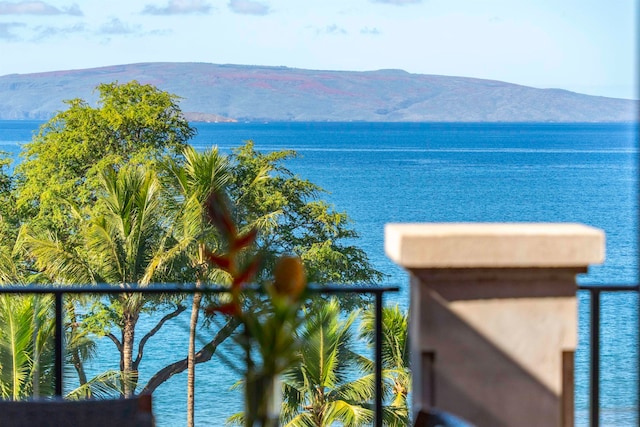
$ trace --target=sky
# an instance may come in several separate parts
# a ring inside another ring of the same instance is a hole
[[[80,0],[0,1],[0,75],[78,69],[142,62],[201,62],[221,64],[263,65],[322,70],[352,70],[401,69],[411,73],[472,77],[497,80],[541,88],[560,88],[593,95],[638,99],[638,63],[637,54],[639,0]]]

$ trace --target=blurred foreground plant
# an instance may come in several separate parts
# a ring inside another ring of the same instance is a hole
[[[248,427],[265,427],[278,426],[279,421],[281,390],[278,376],[299,361],[301,341],[296,332],[303,320],[301,313],[307,282],[304,268],[300,259],[294,256],[284,256],[279,258],[274,269],[273,280],[256,288],[248,287],[261,265],[261,255],[249,252],[257,236],[256,229],[241,233],[235,224],[223,196],[214,192],[209,196],[206,206],[208,219],[218,231],[222,240],[226,245],[226,251],[220,255],[207,251],[206,255],[210,265],[229,273],[231,284],[228,301],[206,308],[208,314],[220,313],[236,317],[244,327],[244,332],[236,339],[246,353],[246,370],[244,374],[245,400],[244,425]]]

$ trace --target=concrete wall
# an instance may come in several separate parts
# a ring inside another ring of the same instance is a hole
[[[434,407],[458,415],[479,426],[573,426],[573,354],[577,340],[575,278],[577,274],[586,272],[588,264],[601,263],[604,257],[604,234],[599,230],[577,224],[388,224],[385,231],[385,247],[388,256],[411,273],[411,313],[410,334],[412,346],[413,396],[414,417],[418,411]]]

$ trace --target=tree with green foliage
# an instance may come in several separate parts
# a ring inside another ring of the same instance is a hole
[[[215,148],[198,153],[190,145],[183,150],[184,162],[179,162],[175,159],[168,159],[164,164],[167,171],[169,187],[169,205],[173,214],[173,227],[172,234],[176,243],[173,248],[166,250],[166,257],[177,256],[185,256],[189,274],[193,275],[196,287],[201,288],[205,282],[226,283],[228,278],[219,270],[207,268],[207,245],[215,250],[217,238],[215,231],[207,221],[204,208],[207,197],[213,192],[226,192],[226,188],[232,179],[228,158],[224,156]],[[192,427],[195,422],[195,376],[196,354],[196,333],[203,294],[197,291],[193,296],[189,329],[189,342],[187,356],[187,426]]]
[[[169,277],[163,269],[164,264],[155,261],[164,256],[165,234],[161,227],[160,183],[154,172],[143,166],[128,165],[117,172],[106,168],[101,177],[103,190],[92,213],[86,218],[82,216],[72,244],[57,239],[51,234],[44,232],[26,237],[26,247],[35,257],[35,265],[53,279],[67,283],[102,283],[117,284],[124,289],[128,286],[146,286],[154,280],[161,281]],[[154,332],[149,332],[138,346],[138,353],[134,355],[136,325],[142,312],[155,309],[162,301],[144,297],[141,293],[123,293],[109,297],[109,305],[97,300],[90,316],[86,321],[97,326],[93,332],[110,337],[120,352],[120,369],[130,381],[122,381],[122,395],[131,396],[136,390],[138,367],[142,357],[144,344]],[[174,317],[183,311],[184,307],[176,305],[171,313]],[[120,338],[110,331],[114,326],[120,330]]]
[[[8,156],[8,153],[0,151],[0,224],[8,224],[9,220],[8,211],[9,213],[12,203],[12,189],[13,185],[12,178],[8,172],[8,169],[11,164],[11,160]]]
[[[292,173],[283,163],[296,157],[295,151],[276,151],[265,154],[257,151],[251,140],[244,145],[234,149],[232,157],[234,181],[231,187],[231,199],[234,203],[237,220],[240,224],[253,223],[261,230],[257,242],[265,255],[264,272],[272,272],[276,258],[283,253],[295,254],[303,260],[310,284],[334,284],[378,283],[382,278],[382,274],[371,267],[368,257],[362,249],[353,244],[358,235],[351,225],[348,215],[338,211],[320,198],[325,191],[315,184]],[[363,302],[360,296],[353,295],[342,299],[343,309],[349,309]],[[258,279],[268,279],[263,276]]]
[[[138,164],[155,162],[166,154],[174,155],[180,152],[186,143],[196,132],[184,117],[177,103],[178,98],[151,85],[144,85],[134,81],[124,84],[113,83],[97,85],[99,96],[96,108],[80,98],[66,101],[68,108],[55,116],[42,126],[32,142],[26,145],[22,153],[23,161],[18,167],[17,203],[24,216],[64,233],[71,217],[70,206],[82,206],[94,203],[101,173],[107,166],[116,169],[129,162]]]
[[[23,159],[10,183],[16,182],[7,195],[16,201],[9,205],[18,207],[13,222],[7,227],[4,218],[1,225],[16,234],[18,229],[24,230],[20,234],[30,236],[28,253],[20,254],[21,246],[19,241],[12,247],[0,246],[0,272],[6,272],[3,278],[4,283],[21,273],[25,283],[42,280],[49,282],[90,283],[109,279],[105,276],[90,274],[85,235],[89,218],[97,219],[96,205],[105,207],[99,200],[104,194],[104,174],[115,173],[128,164],[153,166],[166,157],[178,154],[196,132],[183,116],[177,104],[178,98],[151,85],[143,85],[134,81],[124,84],[112,83],[98,85],[99,98],[95,108],[81,98],[67,101],[68,107],[42,126],[32,142],[26,145],[22,153]],[[81,354],[74,355],[74,363],[82,385],[87,381],[82,368]],[[128,354],[130,340],[123,338],[121,344]],[[56,255],[66,254],[67,258],[51,260]],[[122,364],[131,365],[128,357],[123,357]],[[151,225],[159,232],[161,223]],[[111,233],[113,229],[105,229],[105,233]],[[54,249],[47,254],[47,247]],[[2,268],[5,264],[14,268]],[[41,257],[37,256],[39,246]],[[79,324],[72,320],[71,325]]]
[[[52,296],[28,295],[17,295],[0,295],[0,399],[19,400],[52,396],[54,392],[54,337],[55,327]],[[68,392],[65,397],[69,399],[111,397],[119,388],[123,377],[120,371],[109,370],[81,383],[78,387]],[[95,343],[84,335],[71,330],[66,333],[66,358],[68,363],[73,363],[73,354],[81,353],[85,361],[96,356]]]
[[[300,363],[284,374],[284,401],[282,409],[282,424],[288,427],[326,427],[338,423],[345,426],[363,426],[372,424],[374,415],[372,402],[375,396],[375,385],[374,362],[354,351],[355,338],[352,328],[356,318],[362,317],[361,336],[370,345],[374,345],[374,314],[369,310],[353,310],[345,318],[337,300],[333,297],[326,305],[313,305],[310,309],[301,333],[305,343],[300,355]],[[401,312],[397,309],[385,308],[383,314],[383,392],[385,396],[394,395],[392,402],[383,407],[383,425],[391,427],[405,427],[409,422],[406,395],[408,388],[400,389],[397,384],[408,387],[409,375],[407,369],[408,364],[406,342],[407,330],[406,315]]]
[[[301,351],[299,364],[283,374],[284,396],[282,415],[284,425],[292,427],[301,427],[312,426],[319,427],[330,426],[336,423],[352,427],[370,425],[373,420],[373,411],[365,405],[375,393],[375,382],[359,379],[349,380],[349,371],[361,361],[361,357],[354,351],[352,326],[360,312],[356,310],[351,311],[345,319],[340,319],[341,310],[337,299],[333,298],[325,304],[314,308],[307,313],[303,330],[300,332],[305,344]]]
[[[8,172],[11,161],[6,152],[0,152],[0,284],[7,283],[17,283],[21,281],[20,261],[17,256],[16,252],[17,248],[16,243],[18,236],[19,223],[17,217],[15,198],[13,192],[14,183],[13,178]]]
[[[203,224],[201,204],[208,185],[212,190],[213,177],[224,177],[224,182],[217,185],[229,202],[234,221],[241,230],[258,229],[257,250],[265,262],[258,280],[266,280],[274,260],[282,253],[296,253],[304,260],[306,269],[317,273],[312,276],[320,284],[336,281],[354,283],[364,280],[371,282],[379,281],[380,273],[370,267],[365,253],[355,246],[345,245],[342,241],[358,236],[348,227],[349,221],[346,214],[334,212],[327,204],[318,200],[322,190],[315,185],[292,174],[282,163],[293,156],[294,152],[280,151],[264,154],[256,151],[250,140],[227,157],[224,168],[215,172],[213,159],[218,155],[216,150],[198,153],[189,148],[185,150],[184,161],[170,161],[167,175],[175,177],[172,183],[176,216],[173,221],[175,241],[190,253],[191,276],[215,283],[223,283],[225,278],[200,271],[195,268],[203,265],[202,250],[207,243],[213,252],[218,249],[217,237]],[[193,336],[197,315],[192,304],[189,356],[165,367],[152,377],[143,391],[151,392],[170,377],[185,370],[188,370],[188,379],[193,377],[191,370],[194,365],[210,360],[219,345],[234,332],[237,325],[236,319],[230,317],[197,352],[193,353]],[[328,257],[317,256],[319,247],[334,260],[340,258],[340,262],[327,263]],[[279,234],[284,233],[297,236],[294,241],[288,241]],[[194,404],[190,400],[189,409]],[[193,204],[189,209],[187,202]]]
[[[0,296],[0,397],[4,399],[18,400],[27,398],[32,396],[51,395],[53,388],[53,348],[52,344],[54,329],[54,323],[51,319],[51,299],[37,296],[16,296],[5,294]]]

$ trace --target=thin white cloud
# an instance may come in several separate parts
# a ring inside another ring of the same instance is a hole
[[[23,23],[11,22],[9,23],[0,23],[0,40],[5,40],[12,41],[20,38],[11,30],[15,28],[25,27],[27,25]]]
[[[78,4],[74,4],[67,8],[63,8],[63,12],[64,10],[66,14],[77,16],[82,16],[84,15]]]
[[[411,4],[415,4],[420,3],[424,0],[369,0],[376,3],[380,3],[397,5],[401,6]]]
[[[86,32],[86,28],[85,24],[76,24],[72,26],[63,27],[41,26],[35,27],[36,34],[33,40],[37,41],[58,36],[65,36],[70,34]]]
[[[256,15],[261,15],[261,16],[269,14],[271,11],[269,5],[258,1],[252,0],[230,0],[228,4],[229,9],[235,13],[241,14]]]
[[[157,29],[149,31],[145,34],[156,36],[167,36],[172,34],[175,32],[171,29]]]
[[[99,29],[98,33],[105,35],[124,35],[133,34],[139,32],[139,26],[131,26],[123,22],[117,18],[112,18],[110,21],[102,25]]]
[[[6,1],[0,1],[0,15],[64,15],[82,16],[83,14],[79,6],[75,3],[68,7],[58,8],[42,1],[23,1],[15,3],[11,3]]]
[[[168,4],[162,7],[158,7],[150,4],[146,5],[142,12],[143,14],[158,15],[169,15],[192,14],[206,14],[210,12],[212,8],[208,2],[201,0],[169,0]]]
[[[343,28],[335,24],[331,24],[333,25],[326,26],[325,28],[316,30],[317,35],[318,34],[347,34],[347,31]]]
[[[383,33],[379,30],[380,29],[374,27],[374,28],[365,27],[360,30],[361,35],[362,34],[371,35],[379,35]]]

